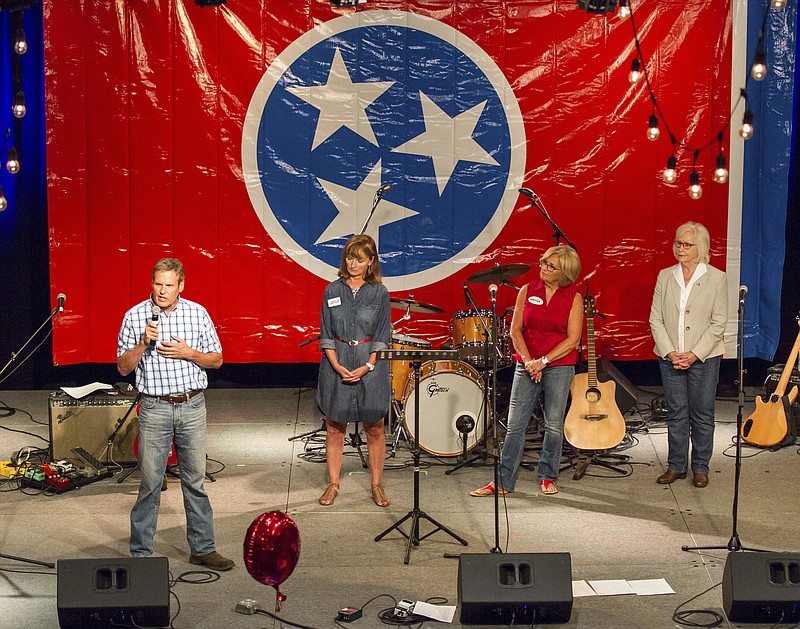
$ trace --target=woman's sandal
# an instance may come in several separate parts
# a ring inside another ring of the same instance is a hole
[[[339,491],[339,483],[329,483],[326,488],[326,489],[322,495],[319,499],[319,504],[323,506],[329,506],[333,505],[336,497]]]
[[[372,485],[372,495],[376,505],[380,507],[388,507],[391,503],[386,494],[382,484]]]
[[[554,482],[550,480],[541,480],[540,485],[541,493],[550,495],[558,493],[558,490]]]

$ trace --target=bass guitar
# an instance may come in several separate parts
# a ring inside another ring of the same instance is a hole
[[[584,303],[584,312],[587,322],[588,373],[576,374],[570,387],[571,403],[564,422],[564,431],[566,439],[571,445],[580,450],[606,450],[616,447],[625,436],[626,428],[624,418],[616,403],[616,383],[612,380],[600,383],[597,378],[597,361],[595,351],[594,324],[595,308],[594,297],[587,294]]]
[[[778,383],[775,390],[765,402],[761,395],[756,397],[756,410],[742,424],[740,436],[746,443],[760,447],[770,447],[778,444],[786,437],[788,430],[787,415],[791,416],[791,407],[798,395],[798,386],[793,386],[788,395],[784,395],[800,350],[800,330],[797,336]]]

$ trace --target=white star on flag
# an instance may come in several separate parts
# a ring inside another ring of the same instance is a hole
[[[376,146],[378,143],[365,109],[385,91],[393,85],[394,81],[353,83],[338,47],[332,60],[326,84],[314,86],[299,86],[287,87],[287,90],[319,110],[319,117],[312,145],[312,151],[342,127],[348,128]]]
[[[498,166],[498,162],[471,137],[473,133],[486,103],[485,101],[452,118],[425,94],[420,91],[420,97],[426,130],[393,150],[397,152],[432,157],[435,176],[440,196],[443,192],[458,162],[462,160]]]

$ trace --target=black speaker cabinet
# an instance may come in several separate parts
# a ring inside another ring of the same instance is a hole
[[[730,621],[737,622],[772,623],[794,623],[800,620],[800,553],[750,552],[730,552],[725,563],[722,583],[723,607]]]
[[[465,624],[513,625],[548,623],[563,623],[569,621],[573,603],[571,575],[571,558],[569,553],[489,554],[461,554],[458,572],[458,593],[460,608],[460,623]]]
[[[60,628],[88,628],[118,626],[164,627],[170,625],[168,559],[164,557],[144,557],[139,558],[81,559],[66,559],[57,561],[57,605]]]
[[[637,402],[637,389],[614,365],[611,361],[604,357],[597,358],[597,378],[599,382],[606,382],[612,379],[616,384],[615,394],[617,406],[623,415],[629,411]]]
[[[104,393],[90,395],[78,400],[63,393],[50,393],[49,404],[51,453],[53,462],[68,458],[76,458],[70,449],[80,447],[102,462],[113,459],[116,463],[133,463],[137,461],[133,453],[133,445],[138,429],[137,413],[133,409],[113,440],[113,450],[107,459],[106,452],[109,438],[117,427],[118,420],[125,416],[135,398],[126,396],[114,396]]]

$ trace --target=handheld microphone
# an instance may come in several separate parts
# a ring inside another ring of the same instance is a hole
[[[740,285],[739,290],[739,303],[744,302],[746,294],[748,293],[748,287],[745,285]]]
[[[489,285],[489,290],[492,302],[495,302],[498,288],[499,287],[495,284],[493,283]]]
[[[64,293],[59,293],[57,297],[57,308],[58,312],[63,312],[64,310],[64,304],[66,297]]]
[[[159,322],[159,317],[161,310],[159,306],[153,304],[151,309],[152,317],[152,322]],[[152,349],[156,344],[156,340],[150,340],[150,346]]]
[[[376,194],[381,195],[389,191],[393,188],[393,185],[389,183],[382,185],[378,190]]]
[[[470,298],[469,291],[467,286],[467,282],[465,280],[464,285],[465,306],[470,306],[471,301]]]
[[[535,193],[531,190],[527,188],[521,188],[517,191],[522,195],[532,199],[535,197]]]

